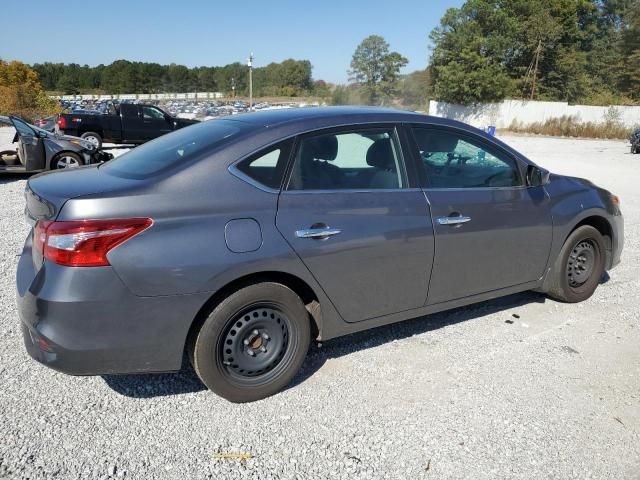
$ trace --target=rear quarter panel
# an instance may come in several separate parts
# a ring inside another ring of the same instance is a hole
[[[304,265],[275,228],[277,194],[262,191],[228,173],[226,158],[214,159],[196,164],[185,170],[126,192],[91,195],[70,200],[65,205],[58,219],[138,217],[151,217],[155,223],[150,228],[109,252],[108,258],[118,276],[135,295],[147,297],[190,294],[208,292],[212,294],[233,281],[246,275],[263,272],[279,272],[291,274],[303,280],[312,288],[323,305],[323,315],[335,315],[331,304]],[[239,253],[230,250],[225,240],[225,227],[231,220],[254,219],[260,227],[262,242],[257,250]]]

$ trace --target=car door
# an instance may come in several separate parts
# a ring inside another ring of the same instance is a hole
[[[146,135],[146,127],[143,121],[139,105],[131,104],[120,104],[120,114],[122,129],[122,140],[128,142],[143,142],[147,140]]]
[[[9,117],[18,135],[18,151],[20,160],[27,171],[32,171],[44,169],[46,167],[45,160],[44,141],[30,125],[15,117]]]
[[[435,304],[531,282],[541,278],[546,267],[552,238],[552,222],[549,198],[542,186],[527,187],[521,165],[511,153],[483,137],[454,128],[413,126],[412,130],[415,143],[415,153],[425,181],[425,193],[429,202],[435,230],[435,256],[427,304]]]
[[[146,139],[149,140],[173,131],[173,125],[169,121],[166,114],[156,107],[144,105],[141,108],[144,127],[145,128],[144,133]]]
[[[298,139],[288,181],[279,197],[276,225],[278,229],[314,276],[345,321],[356,322],[422,306],[426,299],[434,248],[433,229],[426,200],[420,188],[410,187],[396,129],[392,126],[350,127],[304,135]]]

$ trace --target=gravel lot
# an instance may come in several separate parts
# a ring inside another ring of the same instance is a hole
[[[534,293],[521,294],[358,334],[313,347],[304,368],[291,387],[277,396],[248,405],[233,405],[204,390],[189,366],[177,375],[102,377],[69,377],[31,362],[22,345],[14,297],[14,271],[27,228],[22,219],[24,176],[1,176],[0,189],[3,207],[0,211],[0,392],[0,478],[250,478],[261,479],[340,478],[350,479],[449,478],[491,479],[500,478],[615,479],[640,478],[640,280],[638,269],[640,262],[640,156],[631,156],[626,142],[504,136],[509,143],[552,171],[586,177],[620,195],[626,222],[626,244],[622,263],[589,301],[578,305],[561,304]],[[246,460],[215,458],[216,453],[245,453],[254,456]]]

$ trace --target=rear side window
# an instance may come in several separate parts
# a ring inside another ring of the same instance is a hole
[[[432,128],[414,128],[413,132],[417,144],[427,180],[428,186],[432,188],[489,188],[522,186],[522,179],[517,164],[510,156],[471,137],[452,130]]]
[[[287,190],[337,190],[401,189],[406,187],[406,177],[394,128],[381,128],[363,129],[357,129],[303,137],[299,143]]]
[[[280,189],[284,173],[293,141],[294,140],[287,140],[260,152],[241,162],[236,166],[237,170],[246,176],[250,180],[270,189]]]
[[[120,109],[121,113],[123,117],[132,118],[138,117],[139,116],[138,111],[138,105],[128,104],[121,104]]]
[[[223,120],[214,120],[196,124],[165,135],[135,148],[100,167],[106,171],[115,175],[129,178],[142,179],[184,162],[202,153],[215,149],[234,139],[242,134],[256,128],[249,124],[239,122]]]

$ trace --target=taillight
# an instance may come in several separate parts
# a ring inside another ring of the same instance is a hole
[[[33,249],[47,259],[61,265],[78,267],[95,266],[110,266],[107,257],[108,252],[132,237],[150,227],[153,223],[150,218],[132,218],[127,219],[90,220],[53,222],[49,221],[39,221],[34,230]]]
[[[59,116],[57,120],[57,124],[60,129],[65,129],[66,127],[66,120],[63,116]]]
[[[33,239],[33,248],[38,255],[42,257],[44,253],[44,247],[46,240],[46,231],[49,226],[52,222],[45,220],[41,220],[36,223],[34,230]]]

